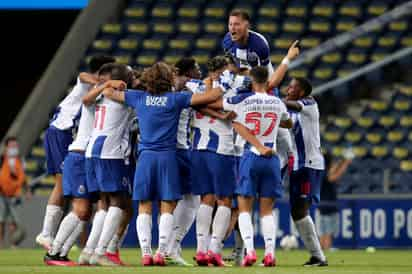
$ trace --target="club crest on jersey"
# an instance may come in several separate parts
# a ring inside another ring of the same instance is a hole
[[[84,185],[79,185],[78,189],[78,193],[81,194],[85,194],[86,190]]]
[[[152,106],[161,107],[165,107],[167,102],[167,99],[169,98],[162,96],[147,96],[146,99],[146,106]]]

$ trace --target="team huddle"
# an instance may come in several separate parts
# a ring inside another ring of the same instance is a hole
[[[192,57],[181,58],[173,67],[160,61],[140,72],[118,63],[110,56],[94,56],[89,63],[89,72],[80,73],[72,91],[60,104],[46,132],[45,143],[48,173],[56,176],[56,183],[46,208],[42,231],[35,240],[48,250],[43,260],[49,265],[90,265],[113,266],[124,265],[120,258],[119,249],[126,234],[132,215],[132,200],[138,201],[138,214],[136,225],[143,266],[172,264],[191,265],[182,258],[180,243],[195,222],[197,249],[194,259],[199,266],[226,266],[221,253],[225,241],[234,231],[236,241],[235,260],[238,265],[251,266],[258,260],[254,246],[254,230],[252,215],[254,200],[258,201],[261,231],[265,246],[263,266],[276,266],[275,246],[276,227],[273,209],[276,200],[283,196],[282,177],[289,172],[291,215],[303,242],[312,256],[305,266],[326,266],[327,262],[321,248],[309,210],[312,204],[319,202],[320,182],[325,167],[320,148],[319,113],[316,101],[310,96],[312,88],[305,78],[293,78],[282,96],[278,88],[286,74],[289,63],[300,54],[296,41],[289,49],[281,64],[274,70],[269,60],[269,46],[264,36],[249,30],[249,16],[244,12],[235,10],[229,16],[229,32],[221,43],[225,54],[211,59],[207,62],[208,75],[202,79],[198,64]],[[68,259],[67,255],[92,216],[96,208],[87,242],[76,263]],[[159,205],[159,216],[157,226],[159,232],[158,249],[152,253],[152,212],[153,202]],[[63,204],[71,200],[71,211],[63,218]],[[72,132],[76,127],[77,133],[73,140]]]

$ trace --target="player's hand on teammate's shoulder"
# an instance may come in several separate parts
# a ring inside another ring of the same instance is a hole
[[[287,57],[290,61],[294,59],[299,55],[300,51],[299,46],[298,48],[299,40],[297,40],[293,42],[293,43],[288,50]]]
[[[110,80],[105,83],[106,87],[110,87],[118,90],[122,90],[126,89],[127,85],[124,81],[118,80]]]

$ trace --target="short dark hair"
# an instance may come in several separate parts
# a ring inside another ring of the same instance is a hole
[[[240,9],[235,9],[230,12],[229,17],[232,16],[234,16],[242,18],[242,19],[247,21],[250,22],[250,17],[247,11]]]
[[[176,62],[175,67],[177,70],[177,75],[182,76],[188,76],[189,72],[195,69],[196,69],[196,60],[192,57],[183,57]]]
[[[89,72],[94,73],[95,73],[105,64],[110,63],[114,63],[116,59],[111,56],[107,55],[96,55],[91,58],[88,65],[89,70]]]
[[[253,81],[259,84],[263,84],[267,82],[268,78],[268,71],[266,67],[260,66],[259,66],[252,68],[252,70],[250,72],[250,76],[251,76]]]
[[[112,80],[121,80],[127,83],[129,85],[132,79],[132,71],[127,65],[114,63],[108,63],[106,64],[105,64],[100,68],[99,73],[101,75],[106,74],[110,74]]]
[[[219,56],[214,57],[207,62],[207,68],[209,72],[214,72],[218,70],[223,68],[228,65],[228,61],[226,57],[224,56],[219,55]]]
[[[14,141],[18,142],[18,140],[16,136],[8,136],[5,140],[5,145],[6,145],[10,144],[8,143]]]
[[[301,88],[303,89],[305,97],[310,95],[312,91],[312,86],[309,81],[309,80],[303,77],[295,77],[294,79],[297,81],[300,87]]]

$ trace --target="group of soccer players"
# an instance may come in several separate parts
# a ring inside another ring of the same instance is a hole
[[[60,104],[46,132],[45,143],[48,172],[56,176],[56,184],[48,203],[41,233],[37,236],[36,242],[48,249],[43,261],[50,265],[76,265],[66,256],[93,214],[93,203],[96,208],[88,240],[78,260],[79,265],[123,266],[119,256],[119,248],[126,233],[132,214],[132,200],[138,201],[138,214],[136,226],[142,257],[142,265],[165,265],[169,262],[181,265],[190,265],[182,258],[180,243],[196,220],[197,251],[194,259],[199,266],[225,266],[222,251],[224,241],[235,225],[241,266],[252,266],[257,260],[253,239],[252,211],[254,200],[258,199],[261,231],[265,244],[263,266],[276,266],[275,248],[276,224],[272,214],[275,200],[283,195],[282,178],[289,166],[291,214],[303,242],[312,255],[306,266],[326,266],[327,262],[319,243],[313,222],[309,214],[309,206],[319,201],[320,182],[324,167],[320,146],[319,127],[319,111],[315,100],[310,95],[312,85],[304,78],[293,78],[286,90],[286,97],[280,98],[278,86],[285,76],[289,63],[300,54],[296,41],[290,48],[282,62],[274,72],[269,59],[269,45],[262,35],[249,30],[249,18],[247,13],[235,10],[229,16],[229,32],[221,43],[226,55],[214,57],[208,63],[208,76],[202,80],[199,67],[193,58],[184,57],[172,67],[160,61],[138,73],[125,65],[117,64],[109,56],[96,56],[91,59],[88,73],[80,73],[72,91]],[[159,205],[158,231],[159,229],[158,250],[153,254],[151,246],[152,234],[152,211],[153,201]],[[69,198],[72,210],[62,220],[64,204]],[[72,132],[75,127],[78,131],[73,141]]]

